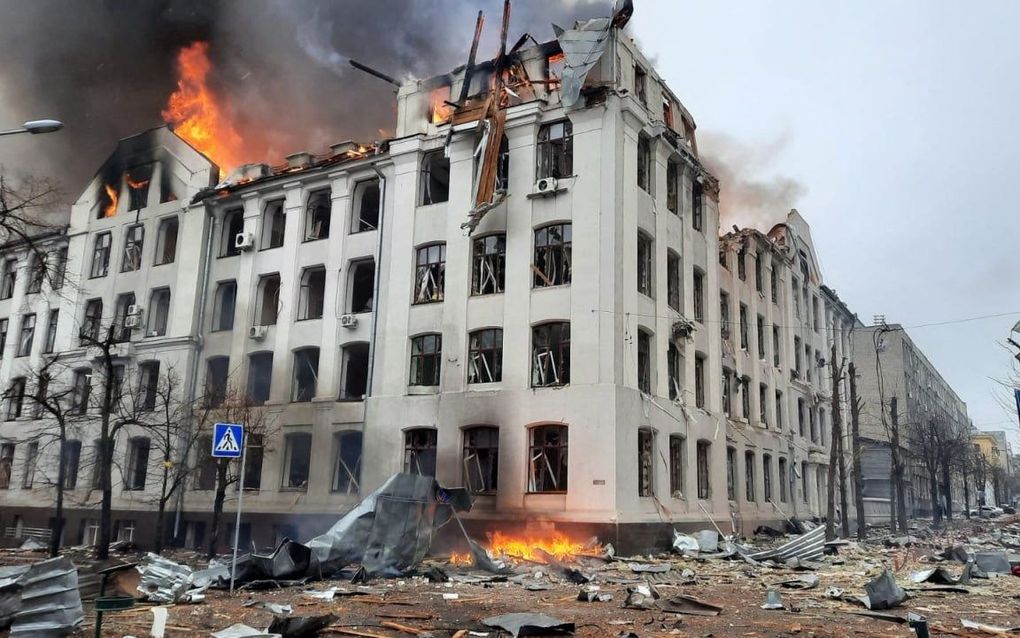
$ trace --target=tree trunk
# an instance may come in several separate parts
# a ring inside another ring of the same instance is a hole
[[[163,466],[160,497],[158,503],[158,507],[156,524],[155,553],[159,554],[163,550],[165,539],[165,516],[166,504],[169,497],[167,493],[168,475],[168,470],[167,461],[165,458]]]
[[[59,556],[64,523],[63,519],[64,491],[66,472],[66,428],[62,422],[60,428],[59,451],[59,459],[57,473],[55,516],[51,529],[49,552],[50,558]]]
[[[855,364],[850,361],[848,369],[851,410],[852,458],[852,470],[854,485],[854,492],[855,508],[857,516],[857,538],[862,541],[866,539],[866,519],[863,490],[863,478],[861,472],[861,450],[858,401]]]
[[[968,520],[970,517],[970,508],[969,471],[969,460],[963,459],[961,467],[961,471],[963,480],[964,504],[965,505],[963,514]]]
[[[843,426],[841,421],[840,428],[840,435],[837,440],[838,446],[838,451],[837,456],[839,464],[838,468],[840,487],[841,530],[842,538],[850,538],[848,498],[847,491],[847,475],[845,458]]]
[[[101,438],[102,448],[100,473],[101,477],[101,505],[99,535],[96,548],[96,557],[100,560],[105,560],[109,558],[109,548],[112,532],[112,477],[113,455],[113,434],[111,430],[110,417],[113,410],[113,391],[112,382],[114,375],[112,359],[108,345],[104,355],[104,368],[105,372],[103,394],[103,401],[101,407]]]
[[[212,522],[207,555],[210,559],[214,557],[218,551],[220,544],[222,518],[226,489],[226,463],[222,459],[217,461],[217,481],[214,501]]]
[[[930,506],[932,510],[932,518],[933,522],[937,523],[941,521],[941,513],[939,509],[938,485],[936,473],[933,469],[929,469]]]
[[[893,396],[891,400],[892,438],[891,445],[893,472],[893,485],[895,493],[895,510],[894,514],[897,527],[900,533],[907,533],[907,521],[905,497],[905,488],[903,478],[904,471],[901,456],[897,402],[897,397]]]
[[[827,475],[826,498],[826,540],[832,540],[836,538],[835,525],[835,508],[836,466],[839,461],[839,449],[838,440],[841,435],[841,414],[839,408],[839,383],[840,371],[836,361],[836,351],[835,344],[832,344],[830,356],[831,386],[832,395],[831,400],[832,424],[830,446],[829,465]]]

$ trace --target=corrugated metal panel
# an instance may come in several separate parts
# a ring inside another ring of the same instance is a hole
[[[775,559],[784,561],[791,558],[810,559],[822,556],[825,540],[825,528],[820,526],[777,548],[752,554],[749,557],[755,560]]]
[[[70,633],[85,619],[78,590],[77,569],[68,557],[59,557],[33,564],[25,574],[20,577],[22,606],[15,614],[10,636],[14,637],[30,635],[34,638],[57,638]]]

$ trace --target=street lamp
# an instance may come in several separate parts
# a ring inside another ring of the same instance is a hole
[[[57,131],[63,128],[63,123],[59,121],[50,119],[44,119],[42,120],[34,120],[25,122],[21,128],[13,129],[4,131],[0,131],[0,136],[18,134],[22,133],[39,134],[49,133]]]

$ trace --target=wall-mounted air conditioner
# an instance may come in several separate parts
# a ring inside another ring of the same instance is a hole
[[[242,231],[235,236],[234,243],[234,247],[241,250],[249,250],[254,247],[255,239],[253,234],[248,232]]]
[[[256,340],[261,340],[265,338],[267,334],[268,330],[267,326],[260,325],[256,325],[249,328],[249,338]]]
[[[358,319],[357,315],[353,314],[345,314],[340,316],[340,326],[351,329],[355,328],[358,324]]]

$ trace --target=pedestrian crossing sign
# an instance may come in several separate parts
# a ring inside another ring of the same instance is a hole
[[[242,456],[243,433],[243,425],[237,424],[219,423],[215,423],[212,444],[212,456],[219,458],[238,458]]]

